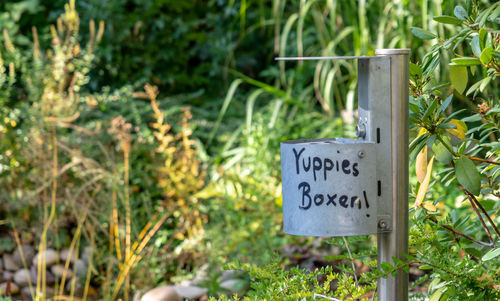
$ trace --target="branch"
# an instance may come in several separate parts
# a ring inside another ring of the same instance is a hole
[[[494,231],[497,235],[499,239],[500,237],[500,232],[499,230],[489,215],[484,208],[480,203],[476,198],[474,198],[476,197],[466,190],[465,191],[470,200],[472,199],[475,203],[481,210],[488,220]]]
[[[442,225],[442,227],[454,233],[472,241],[484,246],[490,247],[490,248],[494,247],[494,243],[490,241],[490,243],[483,242],[473,238],[472,237],[457,230],[451,227],[446,225]]]
[[[483,162],[496,165],[500,165],[500,162],[484,159],[471,156],[469,156],[467,155],[468,158],[475,161]]]

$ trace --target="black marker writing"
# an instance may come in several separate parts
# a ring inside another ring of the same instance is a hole
[[[300,173],[299,166],[299,160],[300,156],[305,150],[305,148],[303,148],[297,153],[296,149],[294,148],[293,147],[294,156],[295,154],[296,166],[296,173],[298,174]]]
[[[302,187],[302,206],[299,206],[300,209],[307,210],[311,207],[311,198],[309,194],[310,190],[310,186],[307,182],[303,182],[298,185],[298,187],[299,191]],[[305,204],[305,201],[307,197],[308,202],[306,206]]]

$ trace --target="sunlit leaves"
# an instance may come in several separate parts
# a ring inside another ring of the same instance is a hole
[[[487,47],[490,47],[492,43],[491,35],[489,33],[485,28],[481,28],[479,31],[479,42],[481,49],[483,49]]]
[[[432,157],[429,162],[427,166],[427,169],[425,177],[419,188],[417,196],[415,202],[415,207],[419,207],[422,203],[427,193],[431,177],[433,164],[434,161],[434,157]]]
[[[427,162],[427,147],[423,147],[417,156],[416,161],[416,173],[418,181],[421,183],[423,182],[426,174]]]
[[[480,56],[480,62],[486,65],[490,63],[493,58],[494,49],[490,46],[488,47],[486,47],[482,52]]]
[[[486,253],[482,258],[483,261],[487,261],[495,258],[499,256],[500,256],[500,248],[495,248],[497,249],[493,249]]]
[[[454,65],[450,66],[450,80],[453,87],[461,94],[463,93],[467,85],[468,79],[468,75],[467,68],[463,66],[457,66]]]
[[[481,62],[478,58],[470,57],[463,57],[459,58],[455,58],[450,61],[453,63],[454,63],[459,66],[471,66],[480,65],[481,63]]]
[[[457,127],[455,128],[451,128],[447,130],[447,132],[459,138],[460,139],[465,139],[465,134],[467,131],[467,127],[465,123],[463,121],[455,119],[451,119],[449,123],[454,125]]]

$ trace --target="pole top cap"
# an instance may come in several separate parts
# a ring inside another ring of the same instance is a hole
[[[376,49],[375,51],[375,55],[379,56],[392,55],[407,55],[410,53],[410,49],[398,48],[394,48],[390,49]]]

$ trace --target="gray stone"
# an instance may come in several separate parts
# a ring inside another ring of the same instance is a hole
[[[36,298],[33,298],[31,292],[30,287],[25,287],[21,289],[21,294],[24,298],[24,300],[33,300]],[[35,288],[37,287],[33,287],[33,290],[37,289]]]
[[[35,254],[35,250],[29,245],[21,245],[16,248],[13,254],[13,259],[16,265],[17,265],[21,267],[26,267],[24,266],[22,258],[24,257],[25,262],[28,267],[32,261]],[[21,254],[21,249],[22,251],[22,257]]]
[[[191,284],[189,285],[194,285],[196,286],[209,281],[208,273],[209,265],[207,264],[205,264],[201,266],[196,273],[195,277],[191,280]]]
[[[5,283],[0,283],[0,287],[1,295],[5,295],[8,293],[12,295],[17,295],[15,294],[19,293],[19,288],[16,284],[12,282],[10,283],[9,292],[7,292],[8,282],[3,282]]]
[[[182,280],[179,284],[179,286],[192,286],[197,284],[193,281],[195,280]]]
[[[174,288],[178,294],[179,295],[183,298],[188,299],[197,299],[201,297],[207,293],[209,291],[205,288],[194,286],[175,286]]]
[[[37,266],[32,266],[30,269],[30,275],[32,284],[36,284],[37,282]],[[51,285],[55,283],[55,278],[49,271],[45,271],[45,281],[47,285]]]
[[[67,293],[71,293],[71,291],[73,284],[73,280],[74,282],[73,294],[79,296],[83,294],[83,286],[79,278],[72,278],[68,280],[65,286],[65,289]]]
[[[45,262],[46,268],[51,266],[55,264],[59,261],[59,256],[58,252],[53,249],[49,248],[42,252],[44,253],[40,252],[33,258],[33,264],[34,266],[38,265],[38,261],[43,259],[41,258],[45,255]]]
[[[30,278],[30,271],[27,269],[21,269],[17,271],[16,271],[14,275],[14,282],[20,286],[26,286],[29,284]]]
[[[139,301],[141,300],[141,296],[142,294],[141,290],[136,290],[134,293],[132,301]]]
[[[220,283],[220,287],[232,293],[236,293],[240,295],[244,294],[248,288],[248,284],[247,281],[240,279],[230,279]]]
[[[59,264],[51,266],[51,270],[52,274],[57,278],[61,279],[63,276],[64,275],[67,280],[73,276],[73,271],[69,268],[66,270],[64,265],[60,264]]]
[[[0,281],[6,281],[10,279],[11,280],[13,280],[14,275],[13,274],[13,273],[5,271],[3,271],[0,276]]]
[[[141,301],[180,301],[184,300],[182,298],[172,286],[161,286],[150,290],[143,295],[141,299]]]
[[[65,249],[60,252],[60,259],[63,264],[68,260],[68,257],[71,263],[75,263],[76,259],[76,251],[73,249],[70,253],[70,250],[69,249]]]
[[[237,275],[238,271],[236,270],[223,270],[221,273],[220,277],[217,279],[219,283],[224,282],[224,281],[237,278]]]
[[[425,275],[425,271],[422,270],[416,267],[410,267],[409,269],[409,273],[412,275],[419,277],[423,276]]]
[[[32,287],[33,291],[33,293],[37,296],[32,296],[32,293],[29,287],[24,287],[21,291],[22,296],[27,300],[36,300],[34,299],[42,300],[43,293],[41,287],[36,293],[36,287]],[[45,290],[45,295],[43,299],[51,297],[53,297],[55,293],[54,289],[50,287],[46,287]]]
[[[81,258],[87,263],[89,262],[89,258],[93,255],[93,248],[90,246],[86,246],[88,247],[85,247],[82,253],[82,254]]]
[[[84,278],[86,277],[88,267],[84,260],[78,259],[74,265],[75,274],[79,277]]]
[[[5,270],[11,271],[15,271],[19,269],[19,266],[15,264],[13,257],[11,254],[4,254],[3,257],[3,263]]]

